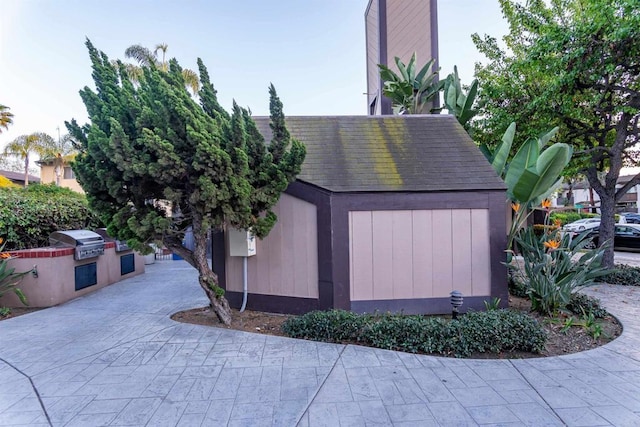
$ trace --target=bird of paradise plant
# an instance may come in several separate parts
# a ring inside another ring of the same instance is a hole
[[[17,286],[25,275],[29,274],[31,270],[24,272],[16,273],[14,268],[9,267],[9,260],[16,258],[16,257],[7,252],[3,252],[6,244],[3,238],[0,237],[0,297],[4,295],[8,291],[14,292],[19,299],[24,305],[28,305],[26,297],[22,291]]]

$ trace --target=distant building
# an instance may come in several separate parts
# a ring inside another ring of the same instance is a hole
[[[586,211],[593,209],[600,210],[600,198],[597,192],[591,189],[587,180],[578,182],[570,189],[566,183],[555,200],[555,206],[580,206]],[[615,205],[616,212],[638,212],[640,205],[640,185],[635,185],[628,190]],[[636,175],[626,175],[619,177],[616,185],[616,189],[620,189]],[[568,200],[571,195],[573,200]],[[593,199],[593,206],[591,201]]]
[[[379,74],[378,64],[386,65],[392,69],[396,69],[394,58],[399,57],[405,63],[409,61],[413,53],[417,54],[418,67],[423,67],[430,59],[435,58],[434,68],[438,69],[438,36],[437,13],[437,0],[370,0],[365,13],[366,32],[367,86],[368,115],[379,115],[392,114],[392,108],[390,100],[381,95],[382,84]]]
[[[74,191],[84,194],[84,191],[76,179],[74,172],[69,163],[70,159],[66,158],[60,167],[56,165],[53,158],[39,160],[37,163],[41,166],[41,176],[40,181],[44,184],[54,183],[62,187],[68,188]]]
[[[4,170],[0,170],[0,174],[8,179],[15,184],[22,186],[25,186],[24,173],[22,172],[16,172]],[[40,183],[40,178],[33,175],[28,176],[29,183]]]

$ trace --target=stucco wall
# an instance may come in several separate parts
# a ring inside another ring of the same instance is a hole
[[[9,261],[11,267],[15,268],[17,272],[30,270],[33,266],[37,266],[38,276],[26,275],[18,286],[26,295],[29,305],[33,307],[48,307],[60,304],[86,294],[123,279],[144,273],[145,269],[143,257],[135,252],[134,259],[135,271],[125,275],[121,275],[120,264],[120,256],[132,253],[132,251],[116,252],[113,243],[108,243],[104,255],[92,259],[76,261],[73,258],[73,250],[61,250],[57,248],[38,248],[26,251],[17,251],[21,257]],[[75,267],[86,264],[96,262],[97,284],[77,291],[75,289]],[[22,303],[18,299],[13,292],[7,292],[0,300],[0,306],[15,307],[21,307]],[[59,255],[62,251],[65,255]]]
[[[467,296],[486,296],[491,294],[491,270],[490,259],[489,214],[487,209],[440,209],[434,210],[358,211],[349,212],[350,244],[349,248],[351,293],[351,301],[448,297],[452,290],[458,290]]]
[[[42,184],[55,183],[56,179],[53,165],[41,165],[41,171],[40,176]],[[63,187],[68,188],[74,191],[84,194],[84,192],[82,188],[79,184],[76,179],[65,179],[61,176],[60,182],[60,186]]]
[[[318,269],[317,218],[316,207],[312,204],[285,194],[284,193],[274,209],[279,221],[265,239],[256,241],[257,255],[248,258],[248,292],[252,294],[274,295],[291,297],[318,298]],[[242,257],[230,257],[227,242],[226,251],[226,289],[230,291],[243,291]]]

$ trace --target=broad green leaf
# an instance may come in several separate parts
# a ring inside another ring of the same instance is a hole
[[[425,78],[425,77],[430,71],[434,62],[434,58],[427,62],[427,63],[418,73],[415,77],[416,81],[420,81]]]
[[[520,202],[530,202],[541,195],[546,193],[557,181],[559,177],[571,158],[572,151],[570,147],[565,144],[558,143],[551,146],[540,155],[536,166],[536,170],[530,169],[526,169],[522,174],[517,182],[513,187],[513,194]]]
[[[539,137],[539,146],[540,150],[546,146],[557,133],[559,131],[559,127],[556,127],[544,134]]]
[[[507,129],[502,138],[502,141],[498,147],[494,152],[493,155],[492,165],[497,174],[502,177],[504,174],[505,167],[508,157],[510,153],[513,141],[515,135],[516,123],[512,122]]]
[[[493,163],[493,154],[489,148],[486,144],[481,144],[479,147],[480,150],[487,160],[488,161],[491,163]]]
[[[533,167],[535,173],[535,165],[539,155],[539,152],[537,140],[530,139],[522,146],[520,148],[509,164],[509,168],[505,177],[505,182],[508,188],[513,189],[520,179],[521,176],[527,168]],[[522,203],[526,199],[519,199]]]

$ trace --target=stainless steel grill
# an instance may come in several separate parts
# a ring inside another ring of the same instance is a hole
[[[100,228],[96,230],[96,233],[103,237],[103,239],[107,242],[114,242],[115,244],[115,250],[116,252],[120,252],[127,251],[131,249],[127,244],[126,241],[123,241],[115,239],[109,236],[107,232],[106,228]]]
[[[104,241],[103,237],[96,233],[88,230],[69,230],[65,231],[57,231],[50,234],[49,239],[50,245],[56,247],[71,247],[75,248],[74,259],[79,260],[93,258],[104,254]]]

